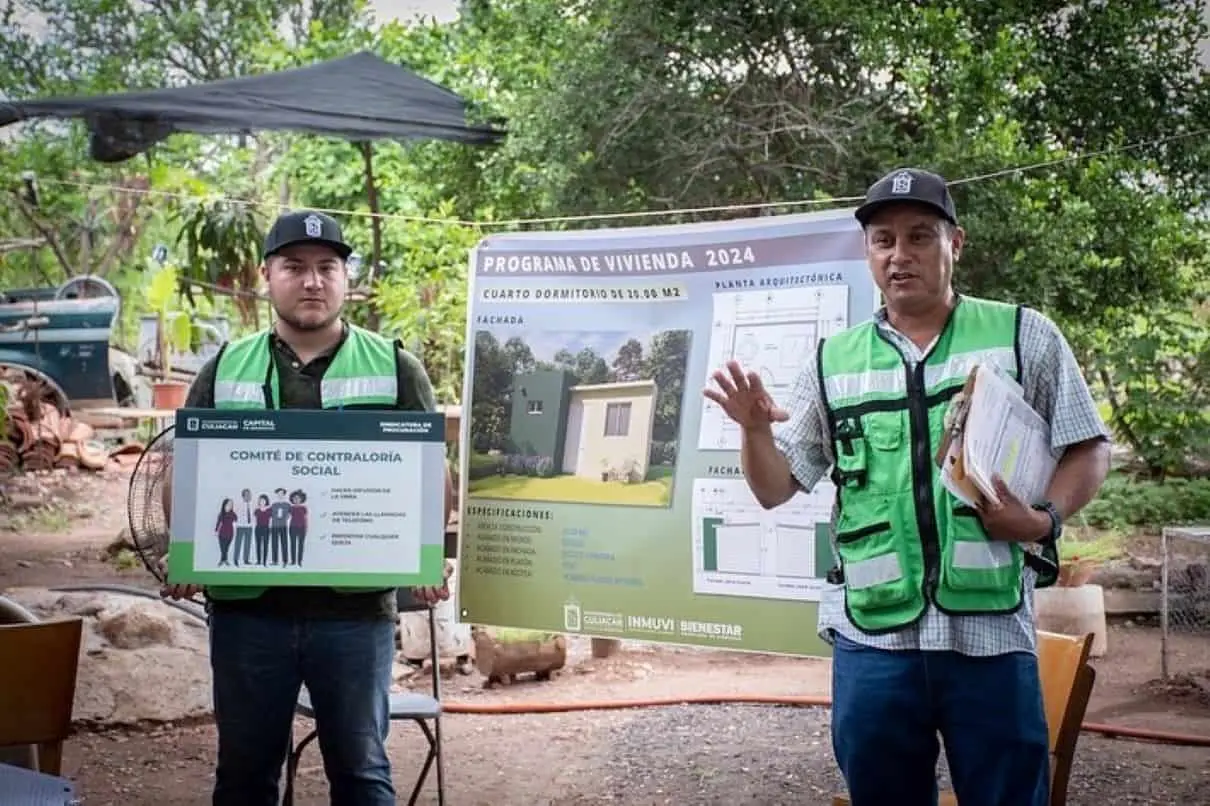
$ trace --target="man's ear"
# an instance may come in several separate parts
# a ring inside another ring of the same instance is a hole
[[[269,272],[267,260],[264,262],[262,262],[259,268],[259,272],[263,281],[267,284],[269,279]]]
[[[965,242],[965,231],[960,227],[956,226],[952,228],[951,239],[951,246],[954,262],[958,261]]]

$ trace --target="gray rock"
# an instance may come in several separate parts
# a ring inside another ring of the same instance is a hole
[[[6,595],[33,611],[40,618],[82,617],[84,626],[73,712],[73,721],[103,727],[179,721],[211,714],[211,681],[206,627],[201,621],[157,601],[110,593],[57,592],[34,588],[19,588],[6,591]]]

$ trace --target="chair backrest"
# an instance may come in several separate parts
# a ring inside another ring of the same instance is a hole
[[[78,618],[25,624],[0,625],[0,747],[35,744],[38,749],[37,766],[41,772],[57,775],[61,772],[62,744],[70,732],[81,642],[83,620]]]
[[[1065,803],[1070,771],[1075,749],[1095,679],[1095,670],[1087,663],[1093,639],[1092,634],[1074,636],[1038,631],[1038,658],[1051,754],[1051,805],[1058,806]]]

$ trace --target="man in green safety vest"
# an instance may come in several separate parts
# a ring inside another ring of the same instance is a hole
[[[834,565],[821,592],[818,633],[833,646],[833,748],[854,806],[933,806],[937,801],[936,769],[941,735],[958,803],[969,805],[1045,806],[1049,801],[1048,735],[1039,680],[1032,595],[1037,576],[1033,559],[1042,544],[1053,548],[1063,522],[1092,500],[1109,471],[1109,435],[1064,336],[1048,318],[1029,308],[955,294],[951,276],[965,241],[945,179],[929,171],[902,168],[872,184],[856,216],[864,232],[868,266],[886,304],[871,319],[821,341],[785,401],[773,401],[757,375],[732,362],[716,371],[705,393],[743,429],[742,466],[757,501],[770,509],[811,488],[830,470],[837,492],[832,525]],[[941,485],[934,457],[945,427],[946,412],[973,365],[991,363],[1018,380],[1030,405],[1049,422],[1058,469],[1043,501],[1020,501],[996,478],[998,504],[967,508]]]
[[[355,806],[384,806],[396,800],[384,744],[389,728],[389,692],[395,648],[396,590],[336,590],[308,587],[210,587],[206,589],[218,754],[213,802],[217,806],[273,806],[279,802],[279,779],[289,746],[295,707],[303,683],[310,693],[332,802]],[[347,259],[352,251],[335,219],[317,212],[303,211],[281,215],[266,234],[261,271],[277,320],[271,328],[229,343],[200,370],[189,392],[185,407],[227,409],[301,408],[308,409],[358,408],[432,411],[436,408],[432,386],[421,363],[397,343],[343,321],[342,308],[348,284]],[[416,597],[431,604],[449,597],[447,586],[412,590]],[[195,594],[198,587],[168,585],[162,595],[177,598]],[[452,501],[452,489],[447,471],[445,501],[447,522]],[[279,562],[289,562],[283,537]]]

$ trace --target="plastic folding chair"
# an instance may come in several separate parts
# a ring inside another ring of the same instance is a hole
[[[431,673],[431,695],[407,692],[390,694],[389,717],[391,721],[413,721],[419,726],[428,743],[428,751],[408,802],[409,806],[414,806],[432,768],[436,765],[437,798],[439,806],[444,806],[445,802],[441,723],[441,687],[436,622],[433,607],[412,599],[409,591],[400,590],[398,594],[400,612],[427,611],[430,645]],[[309,744],[317,738],[317,730],[313,728],[293,749],[287,759],[285,791],[282,802],[283,806],[293,806],[294,783],[302,753]],[[309,694],[304,686],[296,707],[296,713],[314,720],[315,716]]]

